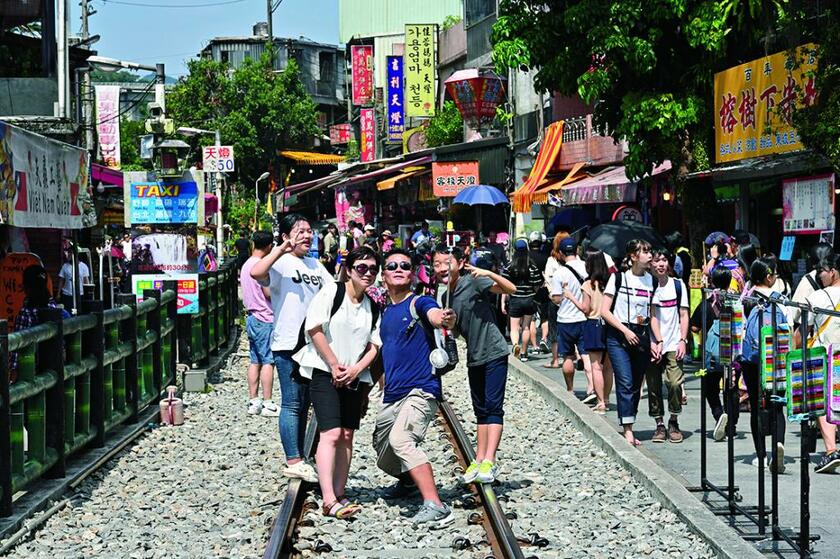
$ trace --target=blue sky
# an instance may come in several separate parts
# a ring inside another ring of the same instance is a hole
[[[179,76],[187,72],[184,60],[196,55],[211,38],[218,36],[251,36],[253,23],[266,20],[266,0],[120,0],[120,4],[99,0],[89,0],[97,13],[90,18],[90,33],[102,36],[93,47],[100,55],[146,64],[165,63],[167,75]],[[274,36],[295,37],[304,36],[316,41],[335,44],[338,40],[338,0],[283,0],[274,14]],[[71,34],[78,34],[80,23],[78,1],[72,0]],[[147,6],[213,4],[226,1],[231,3],[215,6],[192,8],[164,8]],[[143,6],[127,5],[128,3],[147,5]]]

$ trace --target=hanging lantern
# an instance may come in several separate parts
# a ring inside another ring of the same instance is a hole
[[[505,93],[505,79],[490,71],[481,73],[478,69],[467,69],[456,72],[444,82],[448,92],[465,121],[474,128],[489,124],[495,119],[496,109],[503,100]]]

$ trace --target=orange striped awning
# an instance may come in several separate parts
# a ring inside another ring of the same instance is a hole
[[[543,182],[559,154],[562,144],[563,120],[550,124],[546,130],[546,134],[535,163],[528,178],[523,185],[511,195],[513,212],[522,213],[530,211],[533,200],[533,194],[540,186],[544,186]]]
[[[535,191],[532,195],[532,204],[545,204],[548,200],[548,194],[562,189],[566,186],[588,176],[584,173],[579,172],[585,166],[585,162],[577,162],[566,176],[561,179],[556,178],[550,179],[545,179]]]

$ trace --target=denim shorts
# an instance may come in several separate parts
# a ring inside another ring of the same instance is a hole
[[[558,356],[563,357],[575,357],[575,346],[579,354],[587,353],[584,345],[583,330],[585,321],[569,323],[557,323],[557,334]]]
[[[246,329],[249,342],[250,362],[255,364],[264,365],[274,364],[274,358],[270,347],[273,330],[273,324],[260,321],[252,315],[248,315],[246,319]]]

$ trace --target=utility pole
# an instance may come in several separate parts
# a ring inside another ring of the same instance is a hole
[[[267,8],[267,16],[268,38],[268,43],[270,44],[271,48],[270,54],[271,58],[272,70],[274,67],[274,45],[273,22],[273,9],[272,4],[274,0],[266,0]]]
[[[81,79],[78,88],[80,96],[78,101],[81,106],[82,124],[85,131],[85,147],[90,153],[95,149],[94,132],[95,123],[93,116],[93,90],[90,75],[90,71],[77,72],[77,79]],[[80,33],[82,41],[89,39],[89,16],[96,12],[93,10],[89,9],[88,0],[80,0],[79,4],[81,8],[81,28]],[[115,124],[119,127],[119,121]],[[94,152],[93,157],[97,156]]]

